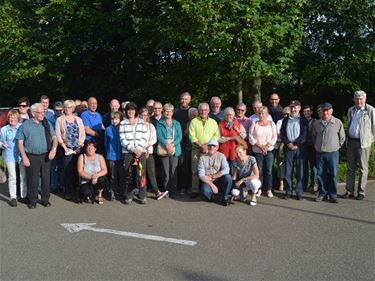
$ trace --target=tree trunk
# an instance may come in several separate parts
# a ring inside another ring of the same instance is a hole
[[[237,82],[237,91],[238,99],[238,103],[242,103],[243,101],[243,82],[241,77],[238,77]]]
[[[257,100],[261,101],[261,88],[262,80],[260,76],[254,78],[252,86],[252,91],[253,101]]]

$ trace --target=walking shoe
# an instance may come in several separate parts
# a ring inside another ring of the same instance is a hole
[[[227,200],[222,200],[222,205],[225,206],[229,206],[229,201]]]
[[[35,209],[36,208],[36,204],[35,203],[33,204],[28,204],[28,208],[31,209]]]
[[[9,205],[12,207],[16,207],[17,205],[17,200],[14,198],[10,200]]]
[[[354,198],[354,194],[351,193],[347,191],[340,197],[347,199],[348,198]]]
[[[156,199],[159,200],[160,200],[166,196],[169,192],[168,190],[163,192],[158,191],[157,196],[156,194]]]
[[[302,195],[297,194],[296,196],[296,200],[302,200],[302,198],[303,200]]]
[[[291,195],[289,194],[285,194],[284,197],[285,200],[291,199]]]
[[[362,200],[366,197],[362,194],[358,194],[356,198],[356,200]]]
[[[251,201],[253,200],[249,201],[249,205],[252,206],[256,206],[257,204],[257,202],[255,201]]]
[[[329,201],[332,203],[338,203],[338,199],[337,198],[333,198],[331,197]]]
[[[137,188],[133,190],[133,194],[136,195],[140,194],[139,193],[139,189]]]
[[[259,188],[256,194],[256,197],[260,197],[262,193],[262,190],[260,189]]]
[[[186,191],[184,191],[186,190],[182,188],[180,191],[180,195],[184,195]]]
[[[323,196],[319,196],[315,198],[316,203],[317,202],[319,202],[323,201],[324,197]]]
[[[19,197],[18,202],[25,204],[28,202],[27,199],[28,198],[20,198]]]
[[[146,200],[147,202],[146,198],[141,198],[138,196],[134,197],[134,198],[138,203],[142,204],[146,204]]]
[[[42,202],[42,205],[45,207],[50,207],[51,205],[52,204],[48,201],[46,202]]]
[[[133,199],[129,198],[124,200],[124,204],[129,205],[132,203]]]
[[[267,193],[267,197],[269,198],[273,198],[274,196],[271,190],[268,190]]]

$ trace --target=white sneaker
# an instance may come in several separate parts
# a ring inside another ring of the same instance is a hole
[[[269,198],[273,198],[274,196],[271,190],[268,190],[267,193],[267,197]]]
[[[249,204],[251,206],[256,206],[257,204],[257,202],[255,201],[250,201]]]
[[[161,192],[159,191],[156,197],[158,197],[155,199],[160,200],[166,196],[168,195],[169,191],[167,190],[168,191]]]
[[[262,190],[260,189],[259,188],[256,194],[256,197],[260,197],[262,193]]]

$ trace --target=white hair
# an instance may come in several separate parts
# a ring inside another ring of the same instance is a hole
[[[362,97],[362,96],[366,97],[367,95],[367,93],[362,90],[359,90],[354,92],[354,97]]]
[[[31,113],[35,112],[37,109],[38,108],[40,107],[44,109],[43,105],[40,103],[33,103],[35,104],[31,105],[30,110]]]

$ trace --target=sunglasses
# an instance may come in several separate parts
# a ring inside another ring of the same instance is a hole
[[[28,105],[20,104],[19,107],[24,107],[22,108],[28,107]]]

